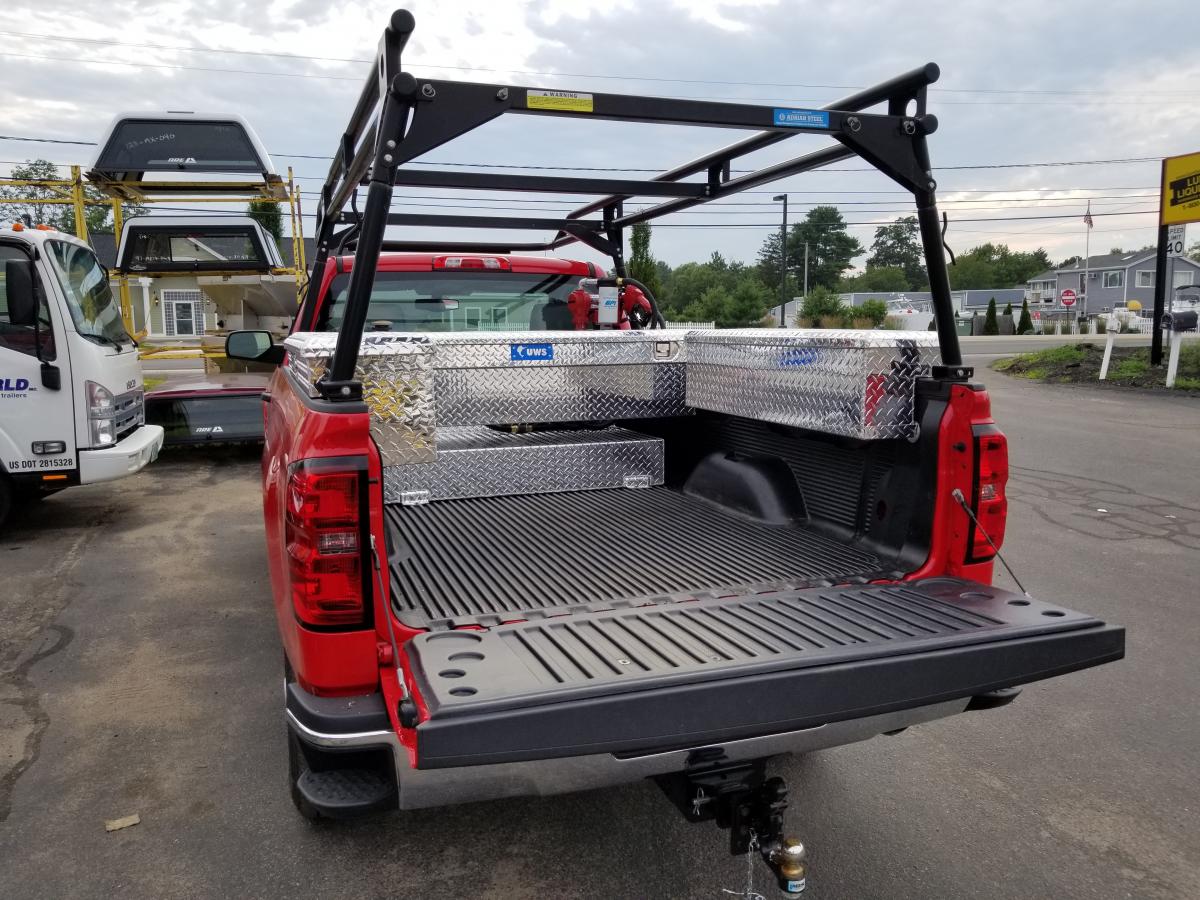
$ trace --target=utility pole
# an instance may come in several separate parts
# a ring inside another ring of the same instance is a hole
[[[781,194],[773,197],[773,202],[782,202],[782,217],[780,237],[781,268],[780,275],[780,304],[779,327],[782,328],[786,327],[786,306],[787,246],[787,210],[788,198],[786,194]],[[807,286],[807,244],[806,243],[805,280]]]
[[[805,252],[804,259],[804,273],[803,296],[807,299],[808,287],[809,250],[809,243],[805,240],[804,247]]]

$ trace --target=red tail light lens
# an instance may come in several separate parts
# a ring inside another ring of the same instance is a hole
[[[1002,546],[1005,533],[1007,510],[1006,487],[1009,471],[1006,438],[993,424],[975,427],[976,471],[972,505],[979,524],[972,528],[970,551],[972,559],[976,561],[991,559],[995,553],[994,544],[997,549]]]
[[[332,627],[364,626],[367,612],[364,597],[363,523],[361,509],[361,472],[358,468],[344,469],[345,460],[312,460],[298,463],[290,474],[286,501],[285,534],[292,599],[297,616],[308,625]]]

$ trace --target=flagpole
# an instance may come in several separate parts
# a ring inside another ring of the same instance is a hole
[[[1083,312],[1086,313],[1087,306],[1090,251],[1090,233],[1092,226],[1092,219],[1090,213],[1090,199],[1087,205],[1087,212],[1085,216],[1085,266],[1083,300]]]

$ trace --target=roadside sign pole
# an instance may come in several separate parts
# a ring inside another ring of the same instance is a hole
[[[1167,268],[1168,225],[1160,225],[1158,232],[1153,315],[1152,324],[1151,365],[1157,366],[1162,364],[1163,343],[1161,326],[1165,307]]]

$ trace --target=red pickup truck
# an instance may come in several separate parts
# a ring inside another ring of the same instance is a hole
[[[798,843],[783,836],[784,785],[765,774],[769,758],[848,743],[955,714],[1005,705],[1022,684],[1121,658],[1123,629],[990,583],[1006,517],[1007,444],[991,416],[988,396],[959,357],[925,140],[935,123],[924,112],[925,88],[938,74],[930,65],[822,110],[788,110],[574,93],[416,79],[398,68],[413,18],[395,14],[322,194],[315,268],[291,337],[280,347],[261,331],[231,334],[228,355],[279,364],[266,395],[263,473],[266,537],[273,595],[286,660],[285,697],[293,796],[304,815],[331,817],[586,789],[654,777],[687,818],[728,827],[733,852],[758,848],[786,893],[804,888]],[[662,213],[857,154],[911,189],[917,201],[939,332],[681,331],[664,328],[653,297],[625,275],[619,229],[647,213],[623,211],[629,196],[664,197]],[[403,169],[402,163],[503,112],[754,127],[758,133],[648,182]],[[602,198],[556,221],[415,216],[389,212],[394,184],[591,193]],[[551,228],[556,237],[540,245],[386,240],[388,225]],[[838,143],[753,176],[730,180],[728,160],[804,131],[831,134]],[[576,241],[611,254],[614,276],[587,263],[517,253]],[[364,181],[369,190],[362,214],[344,210]],[[886,101],[887,115],[861,111]]]

